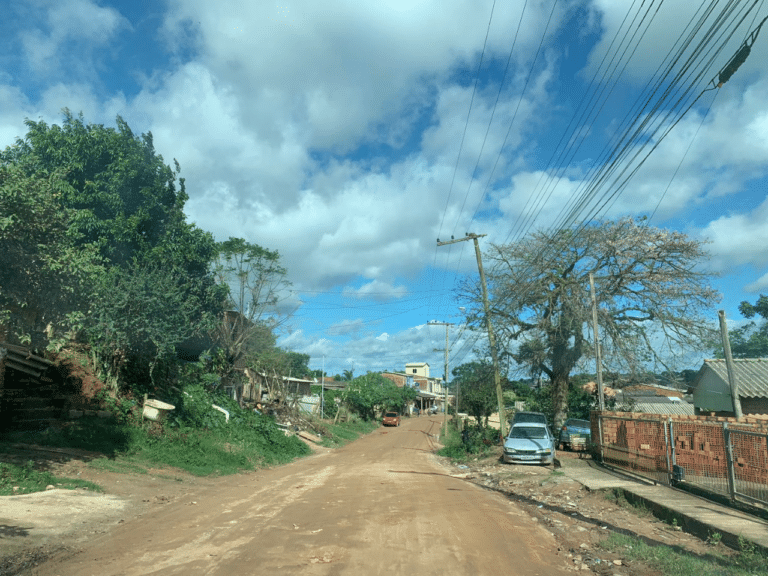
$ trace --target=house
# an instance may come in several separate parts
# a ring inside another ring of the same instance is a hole
[[[694,415],[694,405],[684,397],[683,391],[670,387],[653,384],[640,384],[630,386],[614,391],[614,397],[616,401],[615,411],[619,411],[650,414],[679,415]]]
[[[429,378],[429,363],[408,363],[405,365],[406,371],[405,369],[406,374],[415,376],[419,376],[425,378]]]
[[[416,406],[422,410],[429,409],[436,406],[441,407],[444,402],[445,388],[443,380],[438,378],[429,377],[429,363],[406,363],[404,372],[394,372],[386,371],[381,373],[382,376],[392,381],[399,387],[412,387],[418,389],[418,395]]]
[[[311,395],[311,386],[319,384],[316,379],[304,379],[274,374],[270,376],[263,372],[257,372],[245,367],[244,374],[248,381],[243,383],[239,386],[224,386],[225,392],[242,403],[260,403],[265,395],[271,400],[300,397]]]
[[[712,412],[724,416],[732,416],[735,412],[725,359],[705,360],[693,383],[693,401],[696,414],[704,414]],[[734,374],[737,384],[742,413],[746,415],[751,414],[768,414],[768,358],[756,359],[733,359]]]

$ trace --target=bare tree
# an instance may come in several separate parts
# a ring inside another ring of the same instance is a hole
[[[534,376],[545,374],[552,384],[555,425],[560,426],[567,416],[568,385],[570,373],[584,356],[592,353],[589,273],[594,275],[599,306],[599,324],[605,361],[620,369],[633,370],[653,362],[666,366],[669,358],[698,347],[712,338],[712,310],[720,296],[709,284],[709,276],[699,265],[708,257],[703,243],[688,238],[682,233],[650,227],[630,218],[592,225],[578,230],[561,230],[553,236],[540,231],[509,245],[493,245],[486,257],[490,263],[491,313],[502,345],[518,364],[527,367]],[[480,301],[479,287],[470,285],[465,295]],[[469,319],[477,323],[483,319],[476,311]]]
[[[213,335],[217,343],[224,352],[226,363],[224,378],[230,377],[233,368],[244,369],[246,354],[262,351],[271,351],[276,343],[272,330],[288,317],[280,312],[280,295],[290,285],[286,278],[286,269],[281,265],[278,252],[269,250],[239,238],[230,238],[218,244],[218,255],[214,263],[214,272],[218,283],[227,288],[227,299],[224,314]]]

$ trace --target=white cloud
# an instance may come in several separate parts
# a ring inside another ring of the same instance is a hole
[[[766,248],[768,244],[768,197],[756,209],[749,213],[737,212],[719,217],[711,222],[701,231],[701,236],[711,240],[712,268],[717,271],[727,272],[736,266],[747,264],[762,268],[768,265],[768,252]],[[761,284],[765,277],[756,283]]]
[[[328,340],[311,336],[299,330],[280,340],[278,345],[312,356],[310,364],[313,368],[320,368],[323,354],[326,370],[329,374],[340,373],[345,369],[355,369],[355,376],[369,371],[395,370],[402,371],[407,362],[427,362],[433,367],[432,376],[443,375],[443,353],[434,351],[445,347],[445,334],[443,326],[432,326],[423,324],[392,333],[383,333],[379,335],[364,334],[357,338],[327,347]],[[453,346],[452,353],[461,353],[449,367],[449,370],[461,363],[468,362],[474,359],[472,335],[465,332],[458,341],[450,340]]]
[[[100,6],[88,0],[58,0],[42,2],[45,9],[45,30],[40,28],[32,28],[21,31],[20,36],[28,64],[35,73],[64,77],[81,76],[92,77],[95,62],[99,56],[95,50],[104,46],[122,29],[130,27],[128,21],[112,8]],[[77,44],[77,52],[74,56],[70,44]]]
[[[613,41],[612,53],[625,51],[627,45],[631,46],[625,53],[625,58],[633,55],[624,73],[624,78],[644,85],[655,74],[661,57],[673,46],[679,47],[691,32],[690,21],[699,21],[703,12],[701,3],[684,0],[668,0],[662,3],[638,3],[631,0],[592,0],[591,7],[597,14],[602,33],[601,38],[590,54],[590,64],[584,72],[591,78]],[[747,34],[755,24],[754,15],[765,16],[756,8],[746,18],[712,65],[711,74],[705,75],[704,82],[714,78],[736,52]],[[715,9],[705,20],[695,39],[687,48],[681,63],[697,53],[703,62],[712,54],[708,48],[698,48],[698,44],[721,11],[728,8],[727,2],[713,3]],[[755,72],[768,57],[768,45],[757,41],[749,58],[729,82],[741,82]],[[740,9],[734,11],[726,20],[729,31],[744,13]],[[717,47],[728,35],[717,33],[712,36]],[[638,27],[646,31],[633,35]],[[665,47],[664,54],[660,54],[659,47]],[[643,20],[646,10],[650,15]],[[632,49],[637,43],[637,50]]]
[[[369,299],[381,301],[387,301],[393,299],[401,298],[406,295],[408,291],[406,286],[402,285],[397,286],[378,280],[374,280],[357,288],[345,287],[342,294],[347,297],[353,297],[359,299]]]

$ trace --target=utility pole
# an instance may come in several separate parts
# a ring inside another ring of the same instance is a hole
[[[442,322],[429,322],[433,325],[445,325],[445,333],[444,366],[444,412],[443,433],[444,437],[447,437],[448,396],[448,365],[449,343],[448,330],[453,324]]]
[[[324,356],[322,357],[321,372],[321,419],[324,419]]]
[[[728,376],[732,396],[735,418],[742,419],[742,412],[737,379],[735,374],[729,339],[725,314],[725,310],[719,310],[718,313],[721,333]]]
[[[492,359],[494,367],[494,377],[498,404],[500,424],[500,431],[502,438],[506,437],[506,415],[503,398],[496,341],[491,320],[489,306],[486,281],[482,263],[481,254],[479,247],[478,239],[487,235],[484,234],[479,235],[471,233],[467,233],[464,238],[441,242],[438,238],[437,245],[442,246],[472,239],[474,243],[476,257],[481,283],[484,309],[487,328]]]
[[[599,408],[601,412],[605,410],[604,391],[602,377],[602,365],[601,354],[598,335],[598,320],[596,299],[593,274],[590,272],[589,276],[592,306],[594,340],[596,359],[596,373],[599,402]]]

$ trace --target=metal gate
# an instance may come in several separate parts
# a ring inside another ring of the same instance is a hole
[[[655,418],[646,414],[634,416],[597,414],[592,436],[597,436],[596,448],[605,463],[628,471],[658,483],[671,484],[682,482],[747,503],[768,505],[768,434],[748,425],[723,422],[696,421]]]

